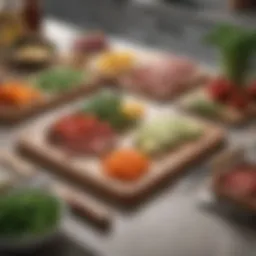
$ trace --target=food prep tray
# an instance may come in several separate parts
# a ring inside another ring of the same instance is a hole
[[[28,118],[57,107],[63,104],[68,103],[82,96],[86,95],[92,91],[97,90],[101,85],[101,79],[89,73],[91,72],[87,69],[78,71],[83,72],[85,77],[80,85],[74,84],[72,88],[62,92],[54,93],[48,93],[43,90],[39,89],[39,93],[41,91],[42,95],[42,99],[36,101],[20,107],[4,105],[0,105],[0,124],[14,124],[18,122],[22,121]],[[76,69],[69,59],[72,57],[63,56],[59,56],[56,61],[53,65],[41,71],[30,73],[21,73],[11,70],[7,71],[4,75],[4,80],[17,81],[22,81],[29,84],[27,86],[33,86],[33,79],[42,72],[58,68],[67,68]]]
[[[28,130],[21,136],[18,147],[21,152],[32,159],[38,161],[42,164],[61,175],[68,176],[85,187],[89,186],[114,199],[125,204],[133,204],[138,202],[164,183],[173,179],[179,174],[183,173],[185,169],[201,157],[209,153],[223,144],[225,136],[225,131],[221,128],[211,123],[198,119],[193,119],[187,116],[186,117],[196,123],[201,123],[205,130],[204,134],[197,141],[188,143],[178,148],[164,154],[158,157],[153,157],[151,166],[149,172],[139,180],[131,183],[120,182],[104,175],[101,169],[99,157],[68,157],[65,152],[57,149],[46,140],[48,130],[52,123],[57,119],[67,114],[76,112],[84,102],[83,101],[70,110],[54,116],[46,120],[42,119],[28,131]],[[141,102],[144,105],[147,113],[143,119],[150,120],[154,117],[164,114],[176,116],[180,114],[176,112],[167,104],[165,105],[156,103],[144,98],[125,93],[124,99]],[[136,127],[124,135],[120,136],[117,147],[128,147],[132,145],[132,141]],[[30,134],[28,138],[27,134]]]

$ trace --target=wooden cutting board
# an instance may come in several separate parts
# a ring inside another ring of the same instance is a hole
[[[175,99],[181,95],[201,86],[207,82],[210,79],[211,75],[210,71],[196,63],[194,64],[197,66],[197,70],[194,75],[194,76],[190,78],[191,79],[179,85],[177,85],[173,86],[173,90],[169,90],[164,94],[158,94],[149,92],[145,90],[143,90],[139,84],[134,84],[129,78],[129,73],[126,78],[125,77],[120,77],[114,80],[113,84],[114,83],[116,87],[122,90],[135,93],[136,94],[144,96],[153,100],[155,100],[165,102]],[[159,55],[159,58],[163,58],[163,56]],[[157,84],[154,85],[157,87]],[[170,57],[171,59],[171,54]]]
[[[63,104],[68,103],[74,100],[84,96],[100,88],[102,84],[102,80],[94,74],[93,74],[91,79],[86,80],[79,85],[74,85],[74,88],[71,89],[62,93],[59,93],[55,95],[47,95],[42,92],[43,96],[41,100],[32,104],[27,105],[22,107],[12,107],[0,105],[0,124],[14,124],[28,118],[57,107]],[[5,70],[5,80],[11,80],[15,79],[27,82],[26,81],[41,71],[33,74],[17,74],[11,70]],[[76,68],[72,62],[70,56],[59,56],[55,63],[52,66],[48,67],[49,70],[53,68],[60,67],[65,67]],[[86,74],[86,71],[80,70]]]
[[[225,131],[221,128],[210,123],[197,119],[190,120],[196,122],[201,123],[205,130],[204,134],[197,141],[188,143],[170,152],[167,152],[160,157],[153,158],[149,172],[138,181],[131,183],[126,183],[115,180],[108,177],[103,173],[99,158],[95,157],[69,157],[63,152],[57,149],[46,140],[48,130],[53,122],[65,114],[61,114],[50,119],[43,119],[38,122],[30,129],[23,133],[19,141],[18,147],[20,152],[24,153],[32,159],[38,161],[42,164],[61,175],[67,176],[86,187],[89,186],[94,188],[104,195],[115,199],[125,204],[138,202],[144,197],[148,195],[165,182],[174,179],[175,176],[181,173],[194,162],[211,151],[215,149],[223,143],[225,136]],[[163,111],[162,104],[158,110],[156,105],[149,111],[152,116],[155,116],[167,109],[169,110],[168,104]],[[131,137],[126,137],[122,140],[129,139]],[[172,110],[174,115],[178,114]],[[148,103],[150,107],[152,103]]]
[[[207,119],[229,125],[242,125],[248,121],[252,120],[256,115],[256,104],[255,104],[251,106],[245,111],[238,111],[234,109],[228,108],[224,108],[219,115],[215,117],[211,117],[201,116]],[[199,89],[193,91],[193,90],[187,94],[182,96],[176,101],[176,105],[181,109],[191,114],[196,116],[200,116],[200,114],[195,111],[190,109],[186,104],[186,102],[189,98],[190,97],[195,94],[199,94],[203,93],[203,88],[199,88]]]

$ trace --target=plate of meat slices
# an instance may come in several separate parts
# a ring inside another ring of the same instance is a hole
[[[185,92],[195,88],[205,83],[209,78],[209,76],[203,68],[193,61],[184,57],[171,56],[160,56],[151,60],[149,58],[140,63],[129,72],[119,78],[117,82],[119,87],[126,90],[144,95],[153,99],[164,101],[170,100]]]
[[[150,194],[165,181],[170,181],[185,170],[187,166],[194,162],[204,155],[219,147],[224,142],[225,130],[211,123],[196,119],[177,113],[168,106],[131,94],[127,93],[122,94],[119,90],[104,90],[94,93],[68,111],[66,110],[51,117],[41,119],[20,137],[18,146],[21,153],[29,158],[42,164],[60,175],[64,175],[83,186],[89,186],[102,194],[123,204],[133,204]]]
[[[227,151],[218,159],[221,159],[218,164],[214,166],[214,170],[212,186],[213,191],[215,196],[222,202],[226,203],[234,208],[238,209],[255,214],[256,214],[256,167],[255,163],[248,161],[244,155],[243,151],[236,151]],[[229,158],[225,158],[228,154]]]
[[[250,65],[252,56],[253,56],[255,44],[253,42],[255,32],[231,26],[225,25],[217,28],[209,37],[210,42],[219,48],[221,61],[219,65],[222,69],[219,74],[211,79],[200,88],[181,97],[178,101],[178,105],[183,109],[200,116],[232,125],[241,124],[253,118],[256,113],[256,87],[254,78],[251,74],[253,71]]]
[[[184,92],[203,84],[209,79],[210,72],[202,65],[186,57],[175,55],[171,53],[165,53],[155,49],[152,49],[122,42],[114,42],[112,46],[109,50],[97,55],[91,64],[94,71],[106,81],[113,84],[117,88],[132,93],[145,96],[157,100],[169,100]]]

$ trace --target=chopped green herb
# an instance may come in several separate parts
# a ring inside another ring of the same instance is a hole
[[[95,115],[100,119],[109,122],[114,129],[118,130],[122,130],[133,124],[134,120],[130,119],[123,111],[122,104],[122,98],[121,96],[116,94],[109,91],[101,93],[98,94],[94,97],[84,106],[83,111],[83,112],[90,113]]]
[[[4,196],[0,199],[0,236],[5,237],[26,237],[32,235],[36,235],[45,233],[51,230],[57,223],[60,217],[60,204],[58,200],[54,197],[38,190],[27,190]]]
[[[81,84],[84,80],[84,76],[83,72],[69,68],[53,68],[55,69],[50,69],[42,72],[35,77],[35,86],[40,89],[46,92],[51,93],[57,93],[64,92],[73,88],[73,87],[81,85]]]
[[[216,102],[207,99],[199,98],[194,100],[193,100],[188,104],[189,109],[203,116],[208,117],[217,117],[220,113],[222,109],[220,105]]]

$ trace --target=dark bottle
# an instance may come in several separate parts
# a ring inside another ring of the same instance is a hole
[[[230,0],[230,4],[232,9],[237,10],[248,9],[254,7],[255,7],[255,0]]]
[[[24,22],[27,30],[31,33],[36,33],[40,32],[41,28],[42,20],[42,11],[41,7],[40,2],[39,0],[24,0],[23,17]]]

